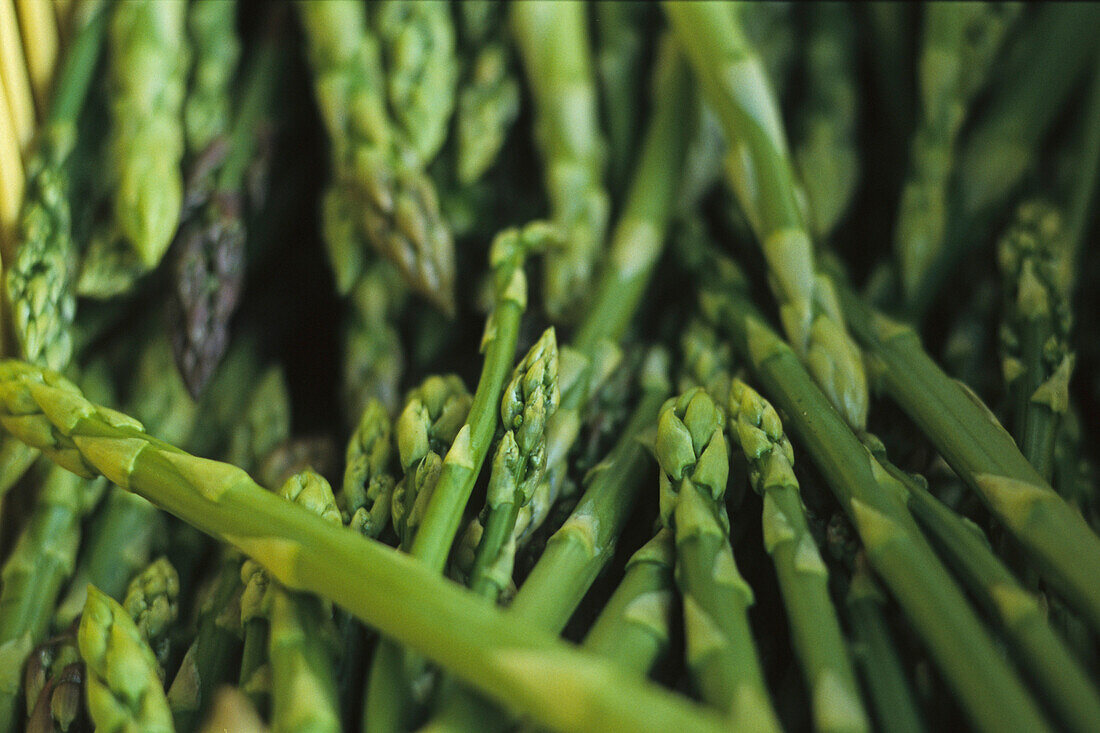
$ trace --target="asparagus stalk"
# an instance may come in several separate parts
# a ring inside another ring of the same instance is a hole
[[[77,138],[76,125],[102,48],[106,21],[106,12],[99,10],[85,24],[68,56],[51,109],[40,136],[37,150],[27,165],[28,184],[19,229],[20,248],[4,282],[12,309],[13,330],[25,358],[57,370],[67,368],[73,352],[72,329],[76,306],[73,279],[75,248],[72,231],[67,169]]]
[[[895,242],[904,297],[912,297],[945,244],[949,203],[948,190],[956,155],[957,138],[975,95],[982,87],[1002,40],[1021,8],[1017,3],[960,3],[930,5],[926,8],[919,65],[921,114],[910,152],[910,170],[902,193]]]
[[[240,44],[236,32],[237,0],[223,0],[219,2],[191,3],[187,12],[187,32],[194,56],[190,73],[190,82],[183,108],[183,116],[187,150],[192,157],[198,155],[220,136],[229,132],[231,117],[231,85],[240,55]]]
[[[603,243],[609,212],[609,198],[603,182],[605,151],[598,125],[599,114],[595,74],[591,57],[583,3],[573,0],[557,1],[537,0],[510,6],[512,30],[525,69],[536,112],[537,141],[543,160],[545,182],[553,221],[563,230],[565,246],[548,252],[544,280],[544,297],[547,311],[553,320],[576,319],[581,294],[588,290]]]
[[[1032,698],[995,648],[992,641],[960,591],[923,536],[904,504],[904,489],[882,469],[812,381],[794,353],[765,322],[741,292],[727,284],[703,296],[703,309],[728,333],[761,384],[788,417],[787,425],[810,453],[857,530],[872,566],[898,601],[957,696],[971,722],[979,729],[994,731],[1016,726],[1039,730],[1048,728]]]
[[[865,556],[857,556],[856,568],[847,595],[848,618],[853,639],[853,655],[862,670],[869,697],[879,728],[887,733],[921,733],[925,728],[901,663],[891,639],[889,628],[883,613],[884,597],[873,580]]]
[[[676,549],[676,582],[682,596],[687,650],[687,663],[702,699],[728,716],[735,726],[756,730],[779,730],[753,640],[747,612],[753,601],[752,591],[737,570],[728,536],[728,520],[723,499],[728,478],[729,460],[722,411],[702,389],[694,389],[672,400],[661,409],[654,452],[660,465],[660,511],[662,524],[674,533]]]
[[[373,26],[379,38],[386,69],[386,90],[390,105],[402,136],[416,154],[421,165],[426,165],[433,160],[444,142],[454,105],[457,61],[455,54],[455,32],[449,4],[441,1],[417,2],[410,0],[385,0],[373,6]]]
[[[204,724],[201,733],[225,733],[230,730],[239,733],[266,733],[267,729],[262,720],[247,698],[240,691],[230,687],[220,689],[214,701],[211,714]]]
[[[171,714],[157,672],[157,660],[126,611],[115,600],[90,586],[78,633],[79,648],[86,667],[86,701],[88,712],[97,730],[105,732],[139,730],[155,733],[174,731]]]
[[[54,90],[53,84],[59,53],[59,43],[58,30],[52,11],[46,4],[35,0],[15,0],[27,63],[27,69],[34,95],[37,110],[40,117],[45,117]]]
[[[169,628],[178,618],[179,575],[166,557],[160,557],[131,580],[121,606],[131,617],[140,636],[153,650],[157,663],[158,676],[163,680],[164,668],[170,649]]]
[[[1025,589],[993,553],[980,530],[953,512],[929,493],[923,482],[880,458],[880,462],[909,492],[908,505],[930,536],[940,546],[967,586],[1002,627],[1010,645],[1025,671],[1039,689],[1061,724],[1068,730],[1083,731],[1094,730],[1100,720],[1100,698],[1087,675],[1048,623],[1039,599]]]
[[[25,190],[24,170],[20,150],[2,82],[0,77],[0,256],[9,261],[16,249],[18,220]]]
[[[842,4],[825,3],[808,6],[809,28],[806,40],[806,61],[804,66],[806,88],[805,109],[800,122],[801,136],[793,156],[804,183],[813,235],[820,241],[826,241],[851,205],[859,180],[859,164],[857,146],[858,83],[856,77],[856,41],[852,8]]]
[[[343,386],[348,418],[356,419],[371,399],[378,399],[388,412],[395,413],[400,406],[400,381],[404,366],[403,345],[391,320],[404,305],[405,288],[397,273],[388,262],[376,261],[366,271],[355,286],[349,300],[349,312],[344,330]]]
[[[325,207],[355,211],[358,232],[378,253],[394,264],[411,287],[447,313],[454,311],[453,280],[454,276],[453,243],[447,225],[441,220],[436,194],[430,180],[418,165],[408,163],[417,157],[398,137],[386,110],[385,82],[378,41],[367,28],[365,7],[354,0],[339,0],[331,2],[301,2],[297,5],[308,48],[317,100],[330,140],[335,182],[326,197]],[[364,257],[355,237],[325,237],[340,293],[347,293],[363,271]]]
[[[21,154],[28,150],[35,133],[36,118],[27,62],[22,42],[19,36],[19,29],[14,2],[0,3],[0,81],[4,90],[9,117],[4,121],[11,125],[13,135],[5,140],[17,143],[17,151]],[[12,249],[4,252],[5,259],[9,259]],[[7,168],[12,172],[18,168]]]
[[[797,188],[777,103],[768,83],[760,57],[745,38],[736,12],[721,2],[665,3],[665,11],[699,80],[702,95],[718,115],[731,147],[727,160],[727,176],[761,244],[771,277],[770,284],[779,304],[782,324],[791,344],[831,401],[850,423],[862,427],[866,421],[868,399],[866,379],[858,347],[850,339],[830,282],[818,270],[811,237],[797,199]]]
[[[719,730],[720,720],[667,691],[624,674],[607,663],[571,648],[551,635],[523,626],[443,579],[426,565],[347,530],[330,527],[325,521],[260,488],[240,468],[195,457],[148,435],[133,418],[88,402],[73,385],[58,375],[15,360],[0,361],[0,424],[22,440],[30,441],[51,459],[85,477],[102,472],[117,483],[139,492],[208,534],[262,560],[271,575],[289,589],[316,593],[338,604],[387,635],[430,658],[501,703],[527,713],[537,723],[566,730],[604,730],[609,727],[637,730]]]
[[[1094,580],[1100,576],[1100,539],[1089,528],[1079,514],[1057,494],[1020,452],[1013,440],[978,397],[961,384],[950,379],[928,356],[913,330],[874,311],[844,285],[837,288],[852,327],[874,361],[882,389],[910,415],[957,474],[975,490],[989,509],[1028,553],[1042,575],[1059,594],[1088,620],[1093,629],[1100,629],[1100,588]]]
[[[518,591],[507,611],[510,617],[527,628],[560,633],[599,573],[611,559],[615,546],[642,488],[645,472],[651,464],[650,456],[640,442],[641,435],[655,424],[659,409],[669,392],[667,355],[660,351],[652,351],[643,367],[641,378],[643,392],[617,444],[600,465],[600,470],[590,472],[590,483],[571,514],[549,540],[543,553]],[[506,730],[512,716],[469,688],[443,687],[436,715],[426,727],[433,730],[483,732]]]
[[[745,455],[753,487],[763,498],[763,530],[765,547],[774,562],[784,603],[788,613],[793,645],[802,667],[812,702],[815,730],[849,731],[869,730],[869,722],[860,700],[858,687],[836,611],[829,596],[828,573],[808,526],[797,480],[793,471],[793,451],[776,410],[748,385],[736,378],[729,393],[730,435]]]

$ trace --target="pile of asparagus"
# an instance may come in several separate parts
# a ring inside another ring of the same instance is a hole
[[[524,729],[655,731],[1100,730],[1100,508],[1094,472],[1100,373],[1096,184],[1100,158],[1100,5],[1001,2],[913,4],[430,0],[308,0],[260,5],[227,0],[0,0],[0,254],[4,260],[0,392],[0,731],[474,731]]]

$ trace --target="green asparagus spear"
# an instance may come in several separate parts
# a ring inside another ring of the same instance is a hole
[[[343,385],[348,419],[357,419],[371,399],[378,399],[391,414],[400,408],[400,381],[404,366],[403,346],[392,320],[404,305],[406,290],[397,273],[388,262],[377,261],[370,265],[359,280],[348,300],[349,311],[344,329]]]
[[[737,569],[728,537],[728,520],[723,499],[728,477],[729,463],[723,412],[705,392],[697,388],[667,402],[659,419],[655,449],[660,468],[660,510],[662,523],[674,532],[676,548],[676,581],[683,599],[687,663],[703,700],[729,716],[734,725],[754,730],[779,730],[756,651],[747,615],[754,594]]]
[[[644,2],[617,2],[606,0],[594,2],[595,35],[597,46],[595,61],[608,140],[609,176],[613,190],[622,190],[627,183],[635,156],[638,132],[636,121],[642,112],[646,45],[646,27],[651,19],[652,5]]]
[[[1070,292],[1073,282],[1072,244],[1064,228],[1059,210],[1041,202],[1027,202],[1018,209],[1015,223],[998,245],[998,259],[1005,291],[1005,312],[1001,330],[1004,378],[1011,401],[1011,430],[1023,454],[1042,477],[1049,482],[1053,473],[1053,454],[1058,425],[1069,404],[1068,388],[1074,361],[1068,342],[1071,321]]]
[[[830,282],[818,270],[811,237],[797,199],[797,188],[778,107],[759,57],[745,37],[739,22],[740,5],[734,13],[724,2],[697,2],[665,4],[666,13],[697,76],[703,97],[717,112],[731,147],[727,160],[727,175],[763,249],[770,270],[770,284],[780,307],[782,325],[793,347],[832,402],[852,425],[864,426],[868,407],[867,386],[860,353],[848,334]]]
[[[895,596],[975,726],[990,731],[1019,726],[1039,730],[1048,728],[1032,698],[1000,655],[961,592],[922,535],[904,503],[905,490],[877,463],[805,371],[795,354],[765,322],[743,293],[721,281],[701,298],[704,311],[728,333],[760,383],[787,417],[786,425],[805,446],[861,537],[871,564]]]
[[[763,496],[763,531],[765,546],[774,563],[790,625],[793,645],[803,669],[812,703],[814,726],[819,731],[848,731],[869,730],[870,725],[859,698],[859,691],[837,614],[829,595],[827,570],[809,530],[797,480],[793,471],[793,451],[776,410],[748,385],[736,378],[729,393],[730,435],[747,459],[753,488]]]
[[[187,11],[187,32],[193,55],[189,84],[183,110],[183,116],[187,150],[190,156],[197,156],[219,137],[228,133],[231,119],[231,87],[240,54],[240,42],[236,33],[237,0],[219,0],[215,2],[189,3]]]
[[[169,628],[178,616],[179,575],[166,557],[160,557],[148,566],[130,582],[122,606],[133,620],[140,635],[154,652],[158,665],[158,674],[163,680],[164,668],[170,649]]]
[[[114,600],[91,586],[87,592],[87,598],[78,633],[79,648],[86,667],[86,700],[88,712],[97,730],[105,733],[141,730],[150,733],[171,733],[174,729],[171,715],[157,670],[157,660],[127,612]]]
[[[1079,514],[1057,495],[1017,448],[1016,444],[980,399],[964,386],[948,378],[923,349],[914,331],[874,311],[842,284],[837,289],[852,327],[874,362],[879,384],[915,421],[958,475],[974,489],[991,511],[1028,553],[1044,579],[1089,621],[1094,629],[1100,629],[1100,588],[1094,580],[1100,576],[1100,539],[1089,529]]]
[[[259,715],[245,696],[236,688],[224,687],[219,690],[212,707],[211,715],[206,721],[202,729],[202,733],[226,733],[231,730],[237,733],[266,733],[267,729]]]
[[[423,166],[431,162],[443,144],[454,105],[457,61],[455,54],[455,32],[449,4],[442,0],[415,1],[411,0],[384,0],[373,5],[373,27],[379,38],[386,69],[386,90],[391,109],[402,135]]]
[[[359,236],[396,266],[411,287],[447,313],[453,312],[453,244],[449,230],[440,217],[436,195],[430,180],[416,163],[416,155],[399,139],[386,111],[385,83],[378,40],[368,31],[364,6],[354,0],[336,0],[328,2],[301,2],[297,5],[307,44],[317,100],[330,139],[334,184],[326,196],[325,209],[343,213],[355,225],[341,228],[345,235],[355,232],[358,236],[325,236],[339,291],[346,294],[363,271],[365,259],[357,243]],[[336,218],[336,214],[326,211],[326,218]]]
[[[627,675],[591,655],[572,649],[549,634],[521,625],[447,581],[426,565],[348,530],[338,528],[257,486],[243,471],[229,465],[195,457],[148,435],[133,418],[88,402],[73,385],[60,376],[17,360],[0,361],[0,425],[60,464],[86,477],[100,472],[131,490],[138,491],[207,533],[261,559],[272,576],[289,589],[317,593],[338,604],[387,635],[430,658],[496,700],[530,715],[539,724],[566,730],[602,729],[709,731],[721,728],[719,719],[671,693]]]
[[[27,187],[20,222],[18,253],[6,276],[7,295],[12,305],[12,325],[23,354],[29,360],[60,371],[68,366],[73,351],[71,330],[76,308],[73,280],[75,254],[68,189],[68,163],[76,143],[76,124],[95,70],[105,34],[107,12],[101,9],[92,15],[79,34],[60,77],[48,119],[40,133],[36,153],[27,163]]]
[[[595,74],[590,54],[584,4],[575,0],[556,1],[538,0],[510,5],[514,37],[524,65],[536,112],[537,141],[542,157],[552,219],[563,230],[566,245],[548,253],[544,281],[544,300],[552,320],[575,319],[582,295],[588,288],[603,246],[609,212],[609,198],[603,183],[605,151],[598,125],[599,114]]]
[[[342,487],[337,497],[343,511],[349,519],[348,524],[368,537],[377,538],[390,522],[391,504],[395,481],[389,470],[393,452],[392,423],[386,410],[380,402],[372,399],[368,402],[348,443],[347,447]]]

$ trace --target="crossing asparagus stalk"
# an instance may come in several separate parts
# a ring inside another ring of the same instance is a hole
[[[1068,730],[1086,731],[1092,729],[1100,719],[1100,698],[1085,672],[1049,624],[1039,599],[1023,587],[992,551],[981,530],[954,513],[931,494],[921,480],[880,459],[884,466],[909,492],[908,505],[927,532],[943,550],[951,565],[957,568],[964,583],[1002,627],[1015,655],[1046,701],[1053,709],[1060,724]]]
[[[757,730],[779,730],[749,627],[747,612],[753,601],[753,593],[736,568],[728,535],[729,522],[723,499],[728,478],[729,462],[723,412],[703,390],[697,388],[667,402],[660,414],[654,451],[660,466],[660,521],[674,534],[676,555],[676,581],[683,600],[687,663],[702,699],[730,717],[734,725]]]
[[[762,387],[787,416],[786,428],[804,445],[857,530],[871,564],[893,594],[977,729],[994,731],[1013,724],[1046,729],[1047,725],[1031,696],[1001,656],[962,593],[923,536],[904,503],[904,488],[877,463],[815,384],[794,353],[768,325],[742,293],[727,283],[703,294],[703,310],[729,335]],[[983,673],[974,674],[979,664]]]
[[[530,715],[539,724],[573,731],[622,726],[635,730],[718,731],[720,719],[666,690],[624,674],[591,655],[573,649],[550,634],[524,627],[446,580],[423,563],[345,529],[334,528],[320,518],[257,486],[242,469],[192,456],[145,433],[137,420],[87,401],[73,385],[59,375],[16,360],[0,361],[0,424],[22,440],[28,440],[52,460],[85,477],[101,472],[117,483],[142,494],[208,534],[262,560],[271,575],[289,589],[316,593],[348,609],[364,622],[435,661],[493,699]],[[451,630],[446,636],[431,632],[441,626]]]
[[[153,651],[157,662],[158,677],[163,678],[165,665],[170,649],[169,628],[178,618],[179,575],[166,557],[160,557],[131,580],[121,605],[133,620],[139,634]]]
[[[811,235],[797,198],[797,187],[779,110],[760,58],[745,37],[739,21],[740,5],[732,9],[722,2],[665,3],[666,14],[693,68],[703,96],[718,115],[731,148],[725,164],[728,180],[749,220],[767,260],[772,290],[778,302],[783,328],[795,350],[835,406],[852,425],[864,426],[868,402],[867,383],[859,351],[849,335],[830,283],[818,270]]]
[[[580,294],[587,291],[603,246],[609,211],[609,198],[603,182],[605,151],[598,124],[599,115],[595,73],[591,59],[584,4],[575,1],[555,2],[540,0],[510,6],[512,31],[524,66],[534,102],[536,118],[536,140],[543,159],[544,174],[552,218],[564,233],[564,245],[548,253],[544,281],[544,297],[549,315],[556,320],[577,318]]]
[[[358,245],[360,237],[395,265],[412,288],[447,313],[453,312],[453,243],[447,225],[441,220],[436,194],[429,178],[415,162],[417,156],[400,138],[386,109],[386,86],[378,39],[367,29],[366,8],[353,0],[321,3],[301,2],[297,5],[305,36],[318,104],[330,140],[334,180],[326,199],[325,209],[342,210],[355,224],[356,237],[325,236],[339,291],[346,294],[364,269],[365,257]]]
[[[1096,629],[1100,629],[1100,589],[1094,581],[1100,571],[1100,539],[1024,457],[1010,436],[980,399],[963,385],[950,379],[925,352],[916,333],[910,328],[885,317],[860,300],[846,285],[837,288],[850,323],[875,364],[880,387],[913,419],[952,468],[975,491],[996,518],[1023,547],[1045,580]]]
[[[740,448],[749,464],[750,479],[754,488],[763,498],[763,532],[765,546],[774,563],[790,625],[794,649],[801,663],[812,703],[815,729],[845,731],[869,730],[869,721],[860,701],[859,691],[838,617],[829,594],[828,573],[808,526],[797,480],[793,471],[793,449],[774,408],[742,380],[735,379],[728,396],[731,441]]]
[[[895,240],[903,291],[908,298],[912,296],[945,243],[949,205],[949,185],[957,152],[957,138],[975,95],[982,87],[1002,40],[1021,8],[1017,3],[929,5],[925,15],[919,65],[921,114],[911,147],[909,172],[902,194]]]
[[[78,632],[78,643],[86,670],[86,701],[88,712],[97,730],[110,731],[143,730],[152,733],[170,733],[174,730],[171,715],[157,670],[157,660],[127,612],[119,603],[92,586],[88,588],[87,597]]]

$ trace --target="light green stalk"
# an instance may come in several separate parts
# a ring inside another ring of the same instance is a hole
[[[237,689],[224,686],[218,693],[214,701],[210,717],[205,722],[202,728],[202,733],[226,733],[231,730],[237,733],[267,733],[267,729],[259,715],[245,696]]]
[[[758,238],[768,264],[770,285],[779,305],[782,325],[793,347],[832,402],[852,425],[864,426],[868,407],[867,383],[859,350],[849,336],[830,281],[818,271],[811,236],[798,201],[798,191],[778,106],[760,58],[743,34],[737,14],[727,4],[715,2],[665,3],[666,12],[699,81],[702,95],[719,117],[730,145],[726,165],[727,177]]]
[[[216,139],[228,133],[231,119],[231,87],[240,54],[240,43],[236,33],[237,0],[218,0],[214,2],[190,3],[188,7],[187,30],[194,57],[190,73],[190,82],[183,110],[183,116],[187,151],[193,156],[200,154]]]
[[[455,32],[449,3],[444,0],[384,0],[372,6],[373,27],[379,38],[386,69],[386,89],[391,110],[409,147],[416,152],[420,164],[425,166],[434,159],[445,139],[454,104],[458,65],[455,53]]]
[[[343,368],[342,383],[348,420],[356,420],[371,399],[378,399],[391,414],[401,407],[400,382],[405,365],[404,347],[392,321],[405,304],[407,289],[394,268],[387,262],[377,260],[369,266],[355,286],[348,300],[348,311],[343,333]]]
[[[558,357],[555,331],[551,326],[515,368],[500,404],[501,424],[506,429],[498,445],[489,480],[485,506],[466,532],[473,550],[467,583],[475,592],[497,600],[511,586],[517,536],[525,528],[517,525],[517,519],[543,479],[546,466],[546,428],[560,401],[558,385]]]
[[[322,599],[309,594],[292,592],[275,584],[269,589],[270,617],[269,653],[272,679],[272,730],[277,733],[303,731],[341,731],[335,678],[332,642],[331,609]],[[286,499],[319,516],[330,525],[342,526],[342,519],[330,486],[324,478],[310,470],[289,478],[278,492]]]
[[[673,573],[675,558],[674,537],[667,528],[662,528],[649,542],[633,554],[626,564],[624,577],[585,636],[583,643],[585,649],[611,661],[627,672],[644,677],[659,659],[667,652],[670,644],[670,630],[675,599],[675,584]]]
[[[676,548],[676,579],[683,601],[687,664],[702,699],[728,716],[733,726],[754,730],[779,730],[749,626],[747,613],[754,600],[752,590],[741,576],[734,561],[728,533],[729,522],[723,499],[728,478],[729,458],[722,411],[703,389],[696,388],[668,401],[662,409],[657,428],[655,453],[660,466],[660,512],[663,525],[674,532]]]
[[[416,154],[400,141],[386,109],[385,82],[378,40],[368,31],[365,6],[355,0],[333,0],[329,2],[298,2],[297,8],[305,36],[318,106],[329,136],[333,166],[333,184],[325,195],[326,241],[339,292],[347,294],[365,268],[365,255],[360,244],[361,238],[396,266],[410,286],[445,312],[453,312],[454,257],[452,236],[440,215],[436,194],[430,180],[416,161]],[[330,233],[337,222],[343,237]]]
[[[968,588],[997,621],[1025,672],[1035,684],[1061,724],[1068,730],[1085,732],[1095,730],[1100,721],[1100,698],[1088,676],[1049,624],[1039,598],[1026,590],[994,554],[981,530],[953,512],[929,493],[923,481],[880,459],[886,469],[905,486],[909,493],[908,505],[927,532],[941,548]]]
[[[596,470],[590,472],[588,486],[570,516],[550,538],[543,553],[506,611],[515,622],[532,629],[560,633],[592,584],[614,554],[615,544],[646,482],[645,475],[653,462],[639,438],[655,424],[659,409],[669,392],[667,354],[655,349],[648,357],[641,373],[642,394],[617,444]],[[507,730],[513,716],[470,688],[445,687],[437,706],[437,714],[427,726],[429,730],[479,733]]]
[[[544,280],[544,300],[551,319],[576,319],[582,295],[590,286],[604,242],[609,214],[609,197],[603,183],[605,151],[599,128],[598,96],[583,3],[573,0],[537,0],[510,5],[511,25],[535,105],[536,139],[544,163],[544,176],[553,222],[563,230],[564,245],[548,252]]]
[[[37,149],[27,164],[27,185],[19,226],[19,246],[16,257],[9,267],[5,280],[14,334],[25,358],[58,371],[68,366],[73,350],[72,327],[76,306],[73,281],[75,258],[68,185],[68,163],[76,144],[78,119],[98,60],[105,35],[107,12],[99,8],[81,29],[60,76],[49,114],[40,133]]]
[[[861,702],[859,690],[837,614],[830,597],[828,572],[809,529],[797,479],[793,470],[793,451],[776,410],[747,384],[735,378],[729,396],[729,412],[731,441],[739,446],[749,464],[750,479],[754,488],[763,498],[763,535],[765,547],[772,558],[789,621],[793,647],[800,662],[810,695],[815,729],[821,731],[866,731],[871,727]]]
[[[700,320],[692,320],[683,331],[681,339],[682,371],[679,381],[679,391],[685,392],[695,387],[702,387],[717,403],[722,404],[729,398],[731,385],[732,359],[730,346],[722,340],[714,327]]]
[[[877,726],[885,733],[922,733],[925,729],[901,662],[894,647],[887,622],[883,614],[884,598],[871,577],[865,558],[857,555],[857,564],[847,596],[848,617],[853,643],[853,656],[861,668],[868,692],[869,702],[875,713]]]
[[[167,558],[161,556],[130,581],[122,606],[133,620],[140,635],[154,652],[158,665],[158,676],[163,678],[164,668],[170,649],[169,629],[178,617],[179,576]]]
[[[645,83],[643,72],[645,66],[647,25],[652,21],[652,5],[644,2],[619,2],[612,0],[598,0],[594,5],[596,53],[596,66],[601,95],[601,108],[607,133],[610,175],[613,190],[621,191],[626,186],[635,158],[639,132],[637,122],[644,107],[643,91]]]
[[[801,134],[794,155],[805,188],[813,233],[819,241],[826,241],[851,204],[859,182],[859,159],[857,147],[857,123],[859,90],[857,77],[855,20],[850,6],[837,3],[823,3],[808,6],[810,25],[806,42],[806,100],[800,123]]]
[[[86,667],[86,698],[87,710],[97,730],[106,733],[122,733],[128,731],[143,731],[149,733],[171,733],[174,729],[171,715],[157,671],[157,660],[128,614],[117,602],[90,586],[78,633],[79,648]]]
[[[177,225],[182,203],[183,186],[181,164],[184,151],[183,106],[189,60],[186,27],[187,3],[182,0],[135,0],[113,5],[110,27],[110,108],[112,121],[109,147],[114,185],[114,215],[119,234],[137,257],[141,267],[149,271],[157,265],[169,247]]]
[[[272,576],[290,590],[313,592],[340,605],[382,633],[428,657],[495,700],[529,715],[534,722],[561,730],[718,731],[721,721],[679,696],[616,670],[614,666],[570,647],[552,635],[518,623],[444,579],[424,564],[346,529],[332,527],[322,519],[260,488],[240,468],[192,456],[147,434],[134,419],[87,401],[69,381],[21,361],[0,361],[0,425],[35,446],[54,461],[86,477],[98,472],[143,495],[205,532],[259,558]]]
[[[925,10],[919,66],[919,81],[921,113],[910,151],[910,170],[902,193],[895,242],[903,292],[907,298],[912,296],[946,243],[949,202],[948,189],[956,156],[957,138],[975,95],[982,87],[1005,35],[1021,8],[1019,3],[993,3],[961,2],[929,5]]]
[[[282,368],[273,365],[263,373],[254,389],[244,414],[240,416],[231,431],[227,455],[230,463],[251,470],[278,444],[288,436],[290,431],[290,399]]]
[[[1040,573],[1095,629],[1100,629],[1100,585],[1094,581],[1100,574],[1100,541],[1076,511],[1060,498],[1018,449],[1012,438],[975,394],[946,375],[925,352],[915,331],[874,311],[846,287],[838,288],[849,320],[874,363],[877,379],[883,390],[909,414],[956,473],[976,491],[991,512],[1026,551]]]
[[[1005,308],[1001,333],[1003,375],[1011,402],[1011,430],[1021,451],[1040,475],[1049,483],[1053,474],[1054,448],[1060,422],[1069,404],[1068,392],[1074,359],[1068,342],[1072,316],[1070,299],[1074,278],[1073,245],[1064,227],[1060,212],[1044,202],[1027,202],[1020,207],[1012,227],[998,244],[998,261],[1003,282]]]
[[[395,482],[389,471],[393,453],[392,422],[385,408],[378,400],[370,399],[362,412],[358,425],[348,441],[342,486],[338,498],[342,511],[349,517],[348,525],[369,537],[377,538],[390,522],[391,504]]]

